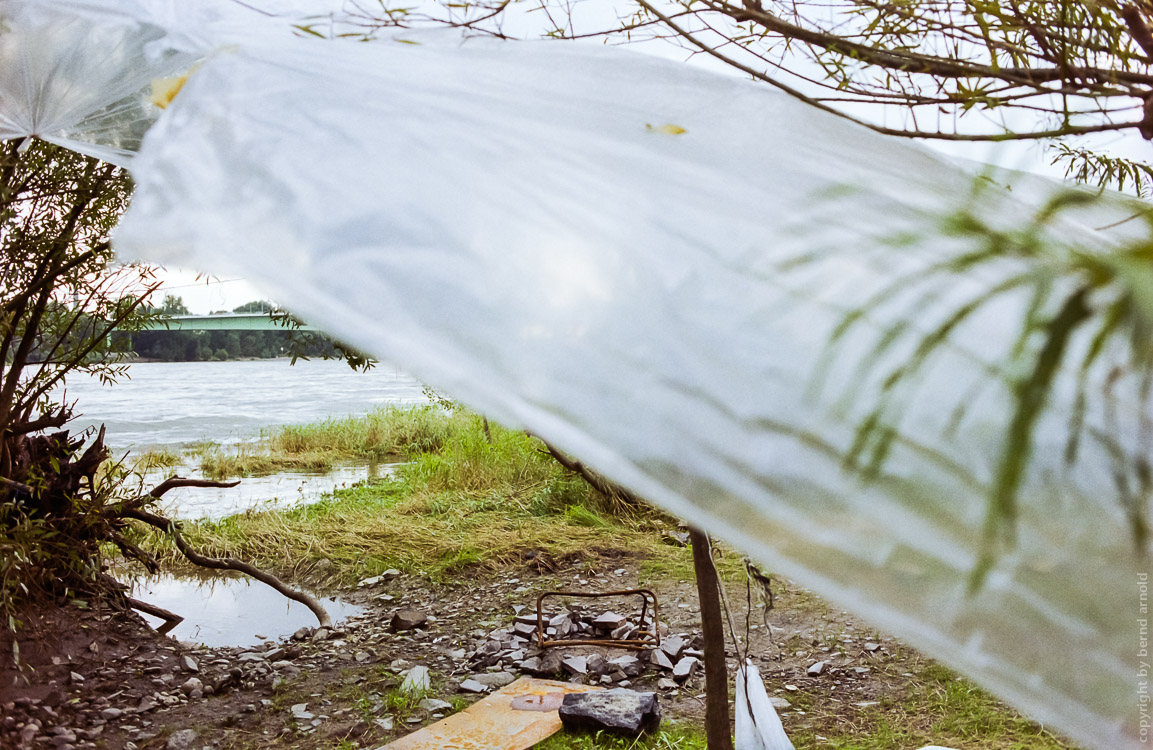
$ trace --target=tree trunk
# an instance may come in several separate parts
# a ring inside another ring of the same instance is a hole
[[[711,543],[707,534],[691,526],[689,530],[692,547],[696,581],[701,612],[706,690],[706,733],[708,750],[733,750],[729,720],[728,675],[725,660],[725,640],[719,590],[719,578],[712,557]]]

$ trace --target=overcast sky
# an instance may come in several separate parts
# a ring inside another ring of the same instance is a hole
[[[215,276],[184,269],[163,269],[159,275],[165,284],[158,300],[166,293],[181,297],[192,312],[201,313],[232,309],[248,301],[268,298],[257,287],[242,279]],[[1056,178],[1062,177],[1061,171],[1051,165],[1043,147],[1037,143],[1019,142],[995,144],[936,141],[925,143],[930,147],[956,157],[1021,170],[1038,172]],[[223,6],[240,21],[259,19],[255,12],[273,12],[286,20],[311,15],[322,15],[339,11],[343,7],[362,7],[370,10],[377,3],[354,0],[223,0]],[[1152,145],[1133,132],[1122,134],[1102,134],[1078,142],[1125,157],[1148,161]],[[574,5],[584,28],[611,28],[624,0],[588,0]],[[705,55],[689,56],[685,51],[668,43],[651,42],[629,46],[635,50],[704,66],[719,73],[737,75],[736,71]],[[532,26],[540,15],[521,13],[509,18],[509,35],[533,36]],[[525,3],[518,8],[528,8],[531,4]]]

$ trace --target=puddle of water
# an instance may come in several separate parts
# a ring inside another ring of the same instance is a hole
[[[178,640],[199,643],[210,647],[259,645],[265,640],[275,640],[288,636],[303,626],[316,627],[317,619],[307,607],[285,597],[266,585],[242,576],[180,577],[160,575],[143,577],[131,581],[131,596],[164,608],[186,618],[168,634]],[[363,611],[363,607],[331,598],[317,597],[335,624]],[[159,627],[163,621],[148,615],[141,615],[154,627]]]
[[[220,518],[252,509],[259,510],[283,509],[320,500],[323,495],[368,479],[392,476],[399,464],[371,464],[337,466],[325,473],[284,472],[271,475],[239,478],[241,483],[235,488],[202,488],[196,487],[176,488],[166,493],[161,503],[163,515],[185,519]],[[202,478],[202,473],[196,467],[182,466],[153,470],[145,473],[143,487],[147,490],[174,474],[191,478]]]

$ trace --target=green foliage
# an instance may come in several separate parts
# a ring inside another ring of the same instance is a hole
[[[283,427],[270,438],[269,445],[273,451],[294,454],[313,452],[334,454],[346,457],[384,458],[389,457],[404,457],[440,450],[453,427],[453,419],[433,407],[401,408],[391,406],[376,409],[364,416],[328,420],[314,424]]]
[[[588,509],[583,505],[579,503],[568,506],[564,512],[567,519],[574,524],[579,526],[594,527],[601,527],[609,525],[600,515]]]
[[[666,522],[654,512],[633,512],[626,517],[611,515],[616,506],[543,452],[540,442],[520,432],[490,424],[487,434],[482,419],[462,411],[451,413],[424,406],[406,417],[401,411],[385,418],[426,424],[439,436],[428,452],[414,454],[391,476],[339,491],[313,504],[279,512],[251,511],[220,520],[186,523],[183,537],[204,554],[247,558],[258,564],[303,571],[321,558],[335,563],[333,576],[350,581],[393,567],[439,580],[456,579],[471,569],[523,563],[548,567],[569,556],[595,555],[595,549],[628,550],[637,556],[660,558],[664,566],[690,567],[689,550],[665,546],[654,529],[666,528]],[[149,536],[149,546],[166,562],[181,562],[169,539]],[[303,433],[328,432],[323,424],[303,427]]]
[[[984,182],[978,181],[973,203],[947,219],[943,234],[968,240],[976,249],[943,259],[928,259],[913,271],[899,273],[863,303],[845,315],[829,341],[828,362],[854,338],[874,336],[872,349],[855,365],[862,375],[857,382],[879,382],[879,393],[861,421],[845,463],[868,479],[877,478],[895,443],[902,438],[901,420],[921,387],[922,377],[941,356],[954,351],[955,335],[1005,298],[1028,299],[1012,348],[1003,359],[995,359],[982,386],[1005,388],[1013,404],[1003,431],[997,468],[989,486],[984,548],[973,582],[978,584],[993,561],[998,546],[1012,544],[1019,490],[1033,455],[1035,433],[1062,369],[1077,375],[1077,392],[1068,423],[1066,460],[1072,464],[1084,439],[1093,439],[1112,455],[1120,500],[1129,515],[1137,548],[1143,550],[1148,539],[1147,501],[1153,488],[1147,455],[1125,455],[1114,438],[1119,429],[1088,430],[1083,422],[1091,393],[1096,395],[1115,429],[1119,419],[1110,391],[1120,378],[1137,384],[1142,413],[1148,407],[1153,378],[1153,220],[1147,213],[1136,218],[1148,226],[1146,238],[1121,248],[1071,247],[1053,234],[1055,222],[1069,212],[1090,205],[1100,197],[1090,192],[1066,191],[1055,196],[1027,222],[1003,228],[985,220],[979,204]],[[917,328],[914,315],[899,315],[876,336],[865,327],[867,321],[884,320],[895,300],[911,301],[909,309],[924,310],[946,290],[975,289],[946,314]],[[964,421],[971,395],[957,403],[947,431],[952,432]],[[903,345],[908,355],[889,356]],[[1147,440],[1153,427],[1140,424]]]
[[[20,604],[34,597],[75,599],[77,590],[99,591],[100,544],[118,538],[111,517],[123,496],[118,470],[98,478],[98,468],[106,456],[100,435],[83,451],[84,439],[70,438],[66,432],[40,433],[65,427],[71,416],[68,406],[53,400],[53,392],[75,372],[88,372],[109,383],[124,373],[119,360],[126,351],[126,339],[113,332],[137,330],[152,318],[145,305],[156,284],[150,269],[137,265],[116,265],[106,237],[127,203],[131,182],[122,170],[36,139],[23,142],[7,141],[0,146],[0,318],[0,442],[0,608],[5,620],[0,627],[15,628]]]
[[[1065,165],[1066,178],[1082,183],[1114,188],[1120,191],[1127,191],[1145,199],[1153,193],[1153,166],[1121,157],[1117,157],[1085,148],[1071,146],[1063,142],[1056,142],[1053,147],[1052,165]]]

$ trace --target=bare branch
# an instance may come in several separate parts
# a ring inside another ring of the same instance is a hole
[[[142,521],[170,535],[181,552],[193,563],[202,567],[218,570],[232,570],[241,572],[271,587],[286,597],[305,605],[315,614],[321,627],[331,627],[330,617],[317,600],[305,593],[291,588],[272,575],[260,570],[249,564],[232,558],[215,558],[204,556],[191,549],[183,538],[176,523],[164,517],[138,509],[128,509],[123,512],[124,517]]]

